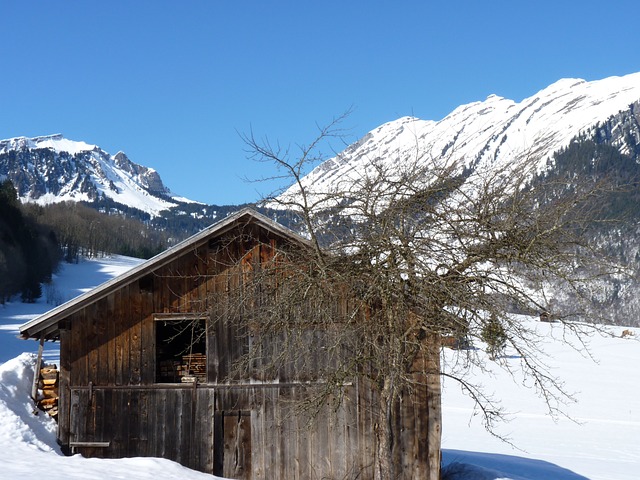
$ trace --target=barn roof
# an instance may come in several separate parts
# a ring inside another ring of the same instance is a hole
[[[147,274],[167,264],[180,256],[185,252],[214,238],[221,236],[237,227],[250,224],[256,225],[268,231],[295,243],[302,244],[308,244],[307,240],[287,228],[250,208],[245,208],[228,216],[194,235],[124,273],[69,301],[47,312],[24,324],[20,328],[21,338],[40,338],[41,334],[47,339],[56,339],[58,330],[58,322],[107,296],[114,291],[143,277]]]

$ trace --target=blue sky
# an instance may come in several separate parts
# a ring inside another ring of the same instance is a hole
[[[484,99],[491,93],[520,101],[564,76],[592,80],[640,71],[637,0],[546,0],[523,2],[509,0],[383,1],[186,1],[0,0],[0,138],[61,133],[71,139],[96,144],[113,154],[122,149],[135,163],[155,168],[174,193],[208,203],[223,204],[253,202],[277,185],[246,182],[242,179],[273,175],[273,167],[248,160],[240,134],[252,132],[285,145],[308,144],[316,135],[316,124],[322,125],[351,107],[355,110],[344,123],[355,140],[381,124],[407,114],[438,121],[459,105]]]

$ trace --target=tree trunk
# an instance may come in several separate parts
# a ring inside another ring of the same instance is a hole
[[[393,443],[392,420],[394,400],[394,391],[393,380],[386,376],[382,389],[379,393],[377,422],[375,426],[375,430],[377,443],[377,458],[374,476],[374,480],[391,480],[395,478],[393,459],[392,455]]]

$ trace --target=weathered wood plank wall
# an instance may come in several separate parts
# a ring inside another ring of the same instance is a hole
[[[194,385],[156,384],[156,316],[164,314],[207,314],[212,299],[223,303],[261,263],[270,260],[280,239],[261,231],[254,231],[241,242],[226,238],[206,242],[144,277],[118,289],[67,319],[68,329],[61,329],[60,405],[58,438],[64,446],[74,442],[109,442],[108,448],[77,447],[83,455],[109,457],[138,456],[157,456],[171,459],[198,470],[234,478],[261,479],[372,478],[375,454],[372,405],[376,400],[373,390],[360,380],[347,387],[344,401],[338,410],[328,404],[322,409],[318,421],[308,427],[308,418],[296,411],[296,402],[306,397],[307,382],[314,380],[313,360],[307,365],[297,365],[278,373],[281,385],[271,383],[274,378],[258,368],[253,378],[228,380],[231,363],[248,349],[248,336],[239,342],[239,331],[229,322],[207,323],[207,382]],[[424,458],[426,447],[419,432],[424,427],[425,393],[418,392],[400,406],[396,427],[402,447],[395,453],[398,464],[410,471]],[[309,342],[319,347],[327,340],[327,333],[310,330],[306,334]]]

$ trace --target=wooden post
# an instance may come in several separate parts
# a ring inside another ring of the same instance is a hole
[[[33,401],[37,403],[37,393],[40,373],[41,367],[42,357],[44,342],[44,334],[41,334],[36,364],[35,366],[34,373],[31,396]]]

